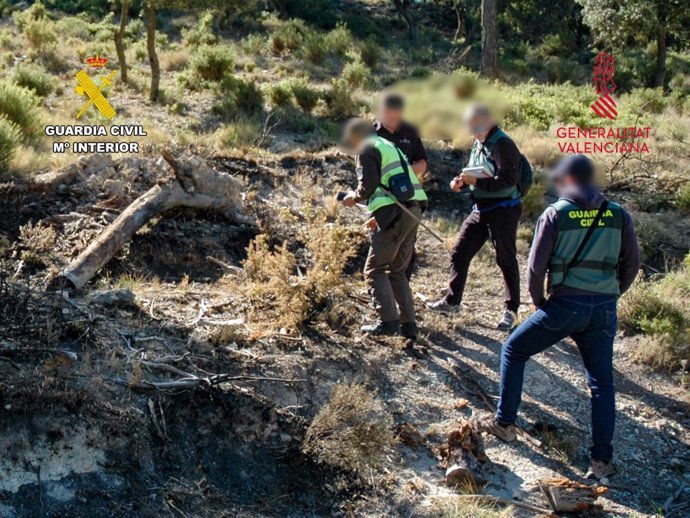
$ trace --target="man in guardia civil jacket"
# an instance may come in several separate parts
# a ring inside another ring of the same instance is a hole
[[[598,480],[614,474],[612,441],[615,422],[615,408],[613,366],[613,345],[617,327],[616,300],[632,285],[640,266],[639,249],[631,217],[620,205],[605,198],[594,184],[594,163],[584,155],[569,155],[549,174],[559,194],[559,200],[547,208],[538,221],[528,263],[528,287],[536,311],[512,333],[502,347],[500,373],[500,399],[496,415],[477,420],[477,427],[511,443],[516,437],[515,423],[522,393],[525,364],[532,357],[569,336],[574,341],[582,358],[591,393],[591,409],[592,431],[591,462],[587,477]],[[549,297],[545,297],[545,278]]]

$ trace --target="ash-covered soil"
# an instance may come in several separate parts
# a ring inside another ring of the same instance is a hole
[[[422,331],[421,347],[410,352],[401,339],[374,339],[359,336],[358,323],[375,317],[359,272],[367,244],[361,229],[365,212],[339,210],[327,199],[333,191],[354,184],[353,167],[345,158],[327,152],[277,157],[221,156],[208,159],[215,168],[240,178],[246,186],[245,210],[258,224],[240,224],[220,214],[176,210],[149,223],[84,290],[69,297],[43,292],[47,280],[72,259],[134,199],[169,174],[156,158],[115,161],[97,155],[29,184],[5,185],[0,189],[3,275],[0,290],[0,422],[0,517],[434,516],[438,501],[457,493],[444,484],[443,458],[447,435],[461,420],[486,410],[497,394],[499,353],[504,334],[494,329],[503,295],[500,275],[489,249],[484,249],[473,265],[463,314],[450,318],[427,313],[423,302],[438,295],[445,282],[449,247],[466,207],[443,189],[455,158],[447,154],[431,180],[432,209],[427,218],[448,241],[444,247],[421,231],[419,240],[420,266],[413,279]],[[600,516],[651,516],[690,479],[690,407],[678,377],[651,372],[631,359],[637,338],[620,336],[616,343],[617,408],[616,458],[620,472],[602,499]],[[527,369],[522,423],[531,438],[510,446],[487,437],[484,493],[546,506],[536,481],[559,474],[578,481],[586,469],[589,438],[589,396],[577,348],[566,340],[535,359]],[[328,207],[328,223],[351,227],[356,249],[346,268],[347,295],[323,319],[316,315],[299,330],[277,327],[246,301],[242,265],[249,242],[260,233],[268,234],[275,245],[286,244],[304,271],[304,228],[313,223],[306,212],[315,207]],[[377,469],[363,476],[321,464],[301,452],[305,431],[337,383],[359,381],[378,395],[398,430],[407,429]],[[535,516],[531,512],[515,508],[505,516]]]

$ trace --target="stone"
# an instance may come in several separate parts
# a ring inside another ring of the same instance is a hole
[[[119,289],[103,290],[98,290],[88,294],[87,299],[89,302],[107,306],[129,306],[134,304],[135,300],[135,294],[130,290],[126,288],[117,288]]]

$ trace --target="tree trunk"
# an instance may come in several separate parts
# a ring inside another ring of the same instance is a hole
[[[151,1],[145,2],[145,13],[147,32],[147,49],[151,72],[150,100],[154,102],[158,100],[159,95],[160,75],[160,66],[155,46],[156,28],[156,24],[155,7]]]
[[[128,72],[125,52],[123,40],[126,28],[128,14],[129,0],[122,0],[120,22],[118,31],[115,32],[114,39],[120,70],[120,77],[123,83],[128,84]]]
[[[484,75],[493,78],[497,77],[498,71],[498,53],[497,30],[497,0],[482,0],[481,5],[481,24],[482,28],[481,49],[481,68]]]
[[[163,155],[173,169],[174,177],[153,187],[130,204],[106,229],[98,238],[94,241],[49,284],[49,289],[80,289],[133,237],[136,231],[157,215],[176,207],[187,207],[200,209],[224,211],[239,221],[245,223],[249,222],[248,217],[241,215],[241,184],[231,175],[215,171],[198,157],[191,157],[176,159],[166,150]]]
[[[465,23],[464,8],[460,1],[456,1],[454,4],[454,9],[456,16],[457,25],[456,26],[456,30],[454,34],[453,41],[456,42],[458,41],[460,37],[465,35]]]
[[[486,482],[482,475],[482,463],[487,460],[484,450],[481,436],[474,430],[469,422],[465,421],[460,425],[459,429],[452,431],[448,437],[448,454],[446,464],[446,485],[451,486],[469,486],[474,489],[482,486]]]
[[[657,53],[656,70],[654,86],[663,88],[665,84],[666,68],[666,64],[667,44],[666,40],[667,36],[667,30],[665,26],[660,26],[657,32],[656,40],[657,42]]]
[[[395,6],[398,12],[404,20],[408,27],[408,35],[410,40],[414,41],[417,39],[418,35],[417,21],[416,20],[410,11],[411,4],[410,0],[393,0]]]

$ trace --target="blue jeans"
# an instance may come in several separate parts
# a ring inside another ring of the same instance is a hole
[[[501,376],[500,399],[496,419],[502,424],[511,424],[516,421],[518,408],[521,401],[525,365],[528,359],[569,336],[576,342],[583,360],[591,392],[593,446],[591,448],[591,458],[603,461],[611,461],[613,450],[611,444],[615,423],[615,403],[612,360],[614,339],[617,327],[616,297],[604,295],[588,295],[566,296],[553,296],[514,331],[502,347],[500,372]]]

